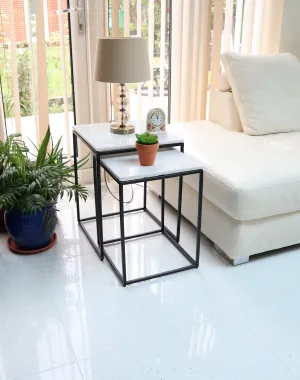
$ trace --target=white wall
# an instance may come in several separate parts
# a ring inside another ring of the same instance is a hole
[[[281,35],[280,44],[280,52],[290,52],[294,54],[300,58],[300,0],[285,0],[284,4]]]

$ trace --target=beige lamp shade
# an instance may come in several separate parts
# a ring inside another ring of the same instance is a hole
[[[99,38],[97,42],[97,47],[95,65],[94,79],[97,81],[109,83],[132,83],[143,82],[151,79],[147,41],[143,38],[131,37],[126,38]]]

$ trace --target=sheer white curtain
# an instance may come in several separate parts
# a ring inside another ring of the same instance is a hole
[[[225,5],[223,0],[215,0],[213,23],[211,65],[211,91],[217,88],[219,72],[221,72],[220,57],[221,53],[231,50],[244,53],[253,54],[265,54],[278,53],[280,44],[282,18],[283,12],[284,0],[237,0],[236,4],[231,0],[226,0]]]
[[[205,119],[207,95],[209,63],[209,50],[211,19],[211,0],[177,0],[172,3],[172,49],[171,72],[171,122],[186,121]]]
[[[63,12],[67,5],[67,0],[46,0],[36,1],[36,6],[29,0],[22,1],[23,7],[16,9],[11,0],[0,0],[3,6],[0,11],[0,71],[3,87],[4,106],[8,133],[20,132],[37,144],[41,143],[49,124],[55,142],[63,135],[62,142],[65,154],[72,156],[72,126],[74,122],[74,110],[76,109],[76,124],[84,124],[109,121],[109,104],[108,97],[109,93],[107,84],[95,82],[93,77],[96,42],[98,37],[107,36],[108,24],[108,10],[107,1],[91,0],[69,0],[70,14]],[[26,27],[23,34],[19,31],[18,22],[20,17],[25,19]],[[79,33],[80,29],[80,17],[84,17],[83,33]],[[72,62],[70,58],[71,44],[69,33],[69,27],[71,27],[72,45]],[[79,11],[75,12],[74,7],[80,9],[84,3],[85,15]],[[1,123],[0,136],[4,135]],[[75,105],[73,95],[73,85],[75,90]],[[72,65],[74,82],[72,84]],[[71,21],[70,26],[68,20],[69,16]]]
[[[96,47],[97,38],[108,36],[108,6],[107,1],[87,0],[86,3],[86,15],[87,47],[88,73],[88,81],[90,101],[90,123],[107,122],[110,120],[109,105],[109,84],[97,82],[94,79],[94,70]]]
[[[178,0],[172,2],[172,33],[171,118],[171,122],[206,119],[208,81],[212,91],[218,87],[218,77],[222,70],[220,59],[221,53],[231,50],[238,52],[257,54],[262,53],[278,53],[279,51],[284,0],[213,0]]]
[[[283,12],[284,0],[245,0],[244,7],[244,19],[242,32],[241,51],[247,53],[257,54],[262,53],[278,53],[280,43],[282,16]]]
[[[169,35],[170,0],[110,0],[110,35],[113,37],[125,36],[126,37],[142,37],[148,40],[149,61],[151,70],[151,80],[144,83],[132,84],[126,84],[129,90],[127,96],[130,104],[126,111],[129,111],[131,120],[145,120],[148,110],[153,107],[162,107],[167,114],[168,108],[169,57],[168,54],[169,43],[168,39]],[[114,100],[118,97],[118,85],[112,85],[112,97],[111,101],[114,106],[114,114],[118,110]],[[137,56],[132,59],[138,59]]]
[[[3,107],[3,103],[2,94],[1,85],[0,88],[0,140],[3,141],[6,139],[6,135],[5,120],[4,112]]]
[[[66,51],[68,36],[67,15],[61,12],[64,6],[63,0],[57,0],[51,4],[56,8],[48,12],[47,1],[37,1],[35,8],[30,0],[25,0],[19,8],[13,5],[13,1],[2,0],[3,7],[0,13],[0,42],[1,76],[6,122],[8,133],[18,132],[29,138],[37,145],[42,141],[49,124],[55,141],[63,134],[63,141],[64,151],[67,155],[71,155],[71,143],[69,101],[66,79],[67,75],[65,62],[68,55]],[[46,42],[46,38],[49,31],[48,17],[57,24],[57,30],[50,35],[52,39]],[[18,23],[20,18],[25,20],[24,32],[20,32],[21,28]]]
[[[280,43],[282,36],[282,28],[284,5],[284,0],[265,0],[263,24],[263,30],[260,48],[262,53],[279,53],[280,49]]]

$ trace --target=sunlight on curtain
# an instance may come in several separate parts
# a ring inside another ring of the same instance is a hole
[[[212,9],[212,16],[213,28],[211,40],[212,51],[211,53],[210,90],[216,90],[217,88],[219,74],[222,70],[220,59],[221,53],[232,50],[239,52],[251,54],[263,54],[278,53],[280,44],[281,28],[284,0],[214,0],[214,6]]]
[[[46,53],[44,11],[44,1],[37,1],[36,6],[36,37],[37,65],[37,79],[38,101],[38,126],[35,127],[39,129],[38,130],[39,139],[38,143],[42,142],[47,130],[49,123],[49,116],[48,93],[47,68],[47,57]]]
[[[11,1],[9,1],[8,6],[8,19],[10,38],[9,42],[10,47],[11,61],[12,83],[13,91],[13,97],[15,117],[15,129],[16,133],[21,133],[21,108],[19,94],[20,93],[19,86],[18,77],[17,62],[16,37],[15,28],[16,26],[14,16],[13,5]]]
[[[94,70],[97,38],[102,37],[108,37],[108,10],[107,3],[103,1],[86,0],[86,19],[87,49],[88,81],[88,92],[90,100],[89,104],[90,108],[89,112],[90,116],[89,122],[92,123],[108,122],[110,120],[109,103],[109,84],[98,82],[94,80]],[[79,71],[76,75],[80,76]]]
[[[112,0],[108,0],[109,10],[109,30],[110,36],[115,37],[119,36],[142,37],[148,40],[149,55],[152,78],[150,81],[142,83],[127,84],[129,93],[130,103],[129,111],[131,120],[144,120],[149,109],[153,107],[160,107],[164,109],[167,114],[168,110],[169,64],[169,42],[170,0]],[[114,109],[114,99],[118,96],[117,90],[118,85],[112,85],[112,101]],[[133,59],[138,59],[138,57],[133,57]],[[114,110],[114,114],[117,110]]]
[[[6,133],[5,118],[3,104],[3,100],[2,95],[1,84],[0,86],[0,140],[3,141],[6,139]]]
[[[219,74],[220,66],[220,55],[222,47],[222,41],[223,19],[223,15],[224,9],[223,11],[224,1],[222,0],[215,0],[213,18],[212,46],[211,59],[211,64],[210,89],[217,89],[217,83]]]
[[[172,14],[173,29],[172,34],[172,42],[171,121],[190,121],[202,119],[206,119],[209,102],[209,90],[217,90],[219,76],[223,69],[220,62],[220,54],[226,51],[233,51],[252,54],[263,53],[279,53],[279,47],[283,6],[284,0],[179,0],[173,3]]]
[[[173,2],[172,11],[172,55],[171,66],[172,70],[171,85],[171,122],[186,121],[191,121],[199,119],[205,119],[206,115],[206,107],[208,80],[209,58],[209,45],[211,21],[211,0],[181,0]]]
[[[46,0],[0,0],[0,74],[2,81],[2,91],[5,115],[8,133],[20,132],[36,144],[41,143],[49,124],[55,142],[63,135],[64,154],[71,156],[71,128],[74,122],[71,74],[69,30],[68,15],[62,12],[68,5],[67,0],[58,0],[54,1]]]

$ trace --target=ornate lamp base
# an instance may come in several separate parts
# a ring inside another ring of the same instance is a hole
[[[135,132],[135,126],[130,124],[125,124],[127,125],[122,126],[118,124],[112,124],[110,127],[110,129],[111,133],[116,134],[131,134]]]
[[[126,109],[128,105],[128,100],[126,96],[127,90],[127,88],[124,83],[121,83],[119,87],[119,92],[120,92],[119,96],[116,100],[116,106],[117,104],[119,110],[116,115],[116,121],[115,123],[111,125],[110,129],[111,133],[118,134],[131,134],[135,132],[135,127],[129,123],[128,124],[129,118],[129,114],[127,110],[126,112]]]

